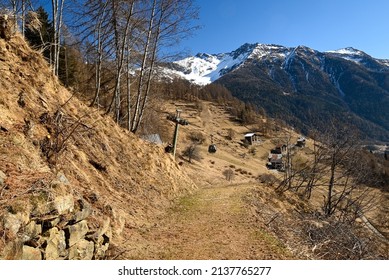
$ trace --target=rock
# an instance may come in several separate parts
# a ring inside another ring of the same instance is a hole
[[[32,217],[43,217],[49,215],[57,215],[56,210],[52,201],[50,201],[50,193],[47,191],[40,191],[42,192],[33,193],[31,200],[32,207],[31,214]]]
[[[53,260],[61,258],[59,257],[64,257],[67,255],[66,246],[66,242],[65,235],[64,231],[58,229],[58,228],[55,227],[49,230],[49,236],[47,239],[47,245],[45,251],[45,258],[48,260]]]
[[[30,221],[23,229],[23,230],[20,234],[19,232],[20,237],[23,242],[26,242],[32,239],[33,239],[42,233],[42,225],[38,224],[37,225],[34,221]]]
[[[22,249],[22,259],[25,260],[42,260],[42,255],[41,251],[37,248],[32,247],[28,246],[23,246]]]
[[[70,183],[66,176],[62,173],[61,172],[57,174],[57,179],[62,183],[66,185],[69,185]]]
[[[3,186],[7,177],[5,173],[4,172],[0,170],[0,187]]]
[[[73,219],[75,223],[80,222],[78,221],[84,220],[92,213],[92,209],[90,204],[85,200],[81,199],[80,199],[76,202],[78,202],[77,208],[81,209],[75,213]]]
[[[41,218],[40,219],[44,228],[51,228],[55,227],[61,222],[61,218],[59,216],[55,215],[48,215],[50,216],[45,216]],[[61,228],[61,226],[58,227]]]
[[[69,260],[90,260],[93,258],[94,248],[94,244],[93,242],[82,239],[71,247],[69,250]]]
[[[111,226],[110,218],[109,217],[105,220],[104,220],[103,224],[96,232],[97,236],[107,235],[110,239],[112,235]]]
[[[96,230],[93,234],[87,235],[86,239],[88,240],[92,240],[95,244],[94,260],[95,259],[103,259],[105,255],[105,254],[109,247],[109,243],[112,237],[112,232],[110,220],[108,217],[103,223],[101,227]]]
[[[103,259],[109,247],[109,243],[110,239],[105,234],[101,236],[100,236],[97,241],[96,240],[95,247],[94,258],[97,259]]]
[[[71,247],[84,238],[87,233],[89,229],[86,221],[84,220],[77,223],[69,226],[65,229],[68,233],[69,238],[68,241],[68,246]]]
[[[124,229],[126,222],[125,213],[123,210],[119,209],[120,210],[112,210],[112,218],[113,216],[112,222],[112,226],[113,234],[116,236],[120,236],[122,233]]]
[[[16,239],[16,240],[7,243],[3,251],[2,258],[2,259],[7,260],[21,260],[23,257],[23,244],[20,240]]]
[[[4,226],[7,230],[8,229],[15,235],[19,232],[20,228],[25,225],[29,222],[29,215],[26,213],[21,212],[14,214],[10,213],[6,213],[4,216]]]
[[[73,212],[74,208],[74,201],[73,196],[69,194],[69,195],[55,197],[53,204],[53,206],[57,211],[59,215],[63,214]]]
[[[99,260],[104,258],[107,251],[109,247],[109,239],[107,238],[108,239],[104,238],[107,237],[104,235],[99,238],[95,244],[95,248],[94,259]]]

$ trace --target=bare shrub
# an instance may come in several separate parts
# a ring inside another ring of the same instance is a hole
[[[200,151],[197,145],[193,143],[187,147],[183,152],[183,156],[187,157],[189,162],[192,163],[192,160],[195,160],[200,161],[201,159]]]
[[[224,175],[226,180],[228,181],[232,181],[233,180],[235,175],[233,170],[231,169],[227,169],[223,171],[223,175]]]
[[[267,186],[274,186],[278,181],[278,179],[272,174],[262,174],[258,176],[257,179],[260,183],[265,184]]]
[[[232,129],[230,129],[232,128],[228,129],[227,134],[227,139],[229,140],[233,140],[235,138],[236,134],[236,132]]]
[[[314,223],[303,223],[303,231],[307,235],[306,238],[311,243],[312,251],[316,259],[327,259],[331,260],[335,259],[342,260],[350,260],[382,258],[376,245],[371,239],[372,238],[365,237],[357,230],[359,229],[351,224],[337,221],[332,219],[328,219],[321,223],[316,222]]]
[[[258,150],[254,147],[252,147],[249,149],[249,153],[253,155],[254,157],[256,155],[257,151]]]
[[[256,208],[256,214],[258,218],[264,221],[267,228],[270,231],[284,244],[293,251],[293,255],[301,259],[332,260],[352,260],[363,259],[367,260],[388,259],[388,243],[365,227],[364,224],[344,222],[339,220],[334,217],[327,217],[319,212],[314,211],[291,193],[287,196],[282,197],[288,200],[291,199],[287,204],[285,199],[281,206],[278,204],[280,200],[273,198],[268,198],[276,194],[273,190],[269,189],[258,188],[253,194],[252,198],[252,203]],[[264,194],[264,190],[266,190],[266,200]]]
[[[195,102],[195,107],[198,113],[201,113],[203,111],[204,107],[204,106],[203,102],[202,102],[198,100]]]
[[[189,138],[192,142],[196,144],[200,144],[204,143],[206,139],[205,135],[202,132],[196,131],[189,133]]]

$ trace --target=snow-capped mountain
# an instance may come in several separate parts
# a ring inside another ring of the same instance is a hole
[[[180,77],[199,85],[205,85],[214,82],[224,85],[234,96],[264,109],[268,116],[281,117],[294,126],[307,131],[313,119],[324,120],[334,118],[341,122],[354,123],[367,137],[389,141],[389,60],[376,59],[364,52],[350,47],[333,51],[321,52],[305,46],[287,47],[277,45],[255,44],[246,44],[231,52],[219,54],[200,54],[171,63],[163,71],[168,77]]]
[[[199,85],[205,85],[211,83],[230,71],[238,67],[248,59],[255,49],[255,45],[245,44],[240,48],[232,52],[213,55],[204,53],[200,53],[195,56],[193,56],[177,61],[173,62],[173,69],[166,69],[165,72],[168,75],[175,75],[181,77]]]
[[[200,53],[171,63],[170,67],[163,69],[166,76],[175,76],[183,78],[195,84],[204,85],[211,83],[233,70],[237,69],[249,61],[253,61],[271,63],[281,65],[281,68],[287,69],[297,52],[301,53],[305,52],[305,55],[314,55],[314,60],[319,63],[327,56],[331,56],[336,57],[357,63],[369,68],[385,67],[389,67],[389,60],[385,60],[375,59],[362,51],[350,47],[337,50],[324,52],[322,53],[304,46],[293,47],[286,47],[278,45],[266,44],[245,44],[236,50],[228,53],[212,54]]]

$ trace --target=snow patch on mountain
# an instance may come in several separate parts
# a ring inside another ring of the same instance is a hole
[[[201,85],[205,85],[210,83],[220,78],[221,76],[238,67],[245,61],[246,61],[252,50],[250,49],[245,52],[238,52],[239,49],[231,53],[211,55],[207,54],[199,54],[178,61],[172,62],[178,65],[185,70],[181,71],[170,69],[164,70],[166,71],[183,78],[188,80],[196,84]]]
[[[335,75],[331,73],[329,73],[329,75],[330,79],[335,86],[338,91],[338,92],[343,99],[345,96],[345,94],[343,90],[341,89],[339,81],[341,79],[342,75],[343,74],[337,75]]]
[[[348,48],[344,48],[333,51],[327,51],[327,53],[332,53],[344,55],[353,55],[353,56],[357,55],[360,56],[365,54],[361,51],[351,47],[346,47]]]
[[[296,52],[296,48],[294,49],[288,53],[286,57],[285,56],[285,60],[281,66],[281,68],[286,69],[288,69],[290,66],[290,64],[293,60],[295,56]]]
[[[222,76],[233,70],[238,68],[248,60],[261,60],[268,59],[273,60],[285,59],[289,50],[288,48],[276,45],[256,44],[245,44],[236,50],[229,53],[215,54],[213,55],[201,53],[178,61],[172,62],[177,65],[185,71],[180,71],[172,69],[166,69],[164,74],[172,74],[181,77],[199,85],[206,85],[218,79]]]
[[[257,59],[268,59],[272,60],[277,59],[283,59],[287,56],[288,50],[288,48],[281,46],[277,45],[257,44],[248,58]]]
[[[213,81],[209,76],[212,72],[216,70],[219,63],[220,63],[220,59],[216,56],[204,54],[198,54],[197,56],[191,57],[186,58],[175,62],[174,63],[180,66],[186,70],[182,71],[184,72],[171,69],[167,69],[170,73],[181,77],[194,83],[201,85],[209,84]]]
[[[388,67],[389,67],[389,59],[379,59],[378,61],[382,64]]]
[[[332,51],[327,51],[326,53],[330,54],[335,55],[344,59],[354,62],[358,64],[361,64],[366,56],[368,55],[361,51],[351,47],[346,47],[348,48],[343,48],[338,50]]]

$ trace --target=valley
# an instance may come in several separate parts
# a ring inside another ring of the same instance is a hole
[[[275,190],[285,173],[266,169],[269,151],[292,135],[293,143],[300,136],[292,131],[275,128],[272,136],[262,137],[261,143],[250,147],[244,147],[242,137],[254,127],[245,126],[230,120],[228,114],[222,106],[218,106],[210,102],[203,102],[200,112],[193,103],[182,101],[171,101],[166,104],[165,113],[173,112],[176,107],[182,110],[181,116],[189,121],[189,125],[180,127],[176,159],[181,167],[197,185],[198,189],[191,194],[178,198],[168,210],[141,227],[129,231],[128,247],[132,250],[122,252],[122,257],[132,259],[294,259],[312,259],[326,257],[322,250],[316,249],[328,242],[327,238],[335,233],[329,228],[338,227],[357,239],[341,242],[328,250],[336,250],[340,259],[344,258],[344,247],[349,242],[353,242],[365,235],[376,235],[359,219],[358,226],[361,230],[359,238],[349,227],[342,228],[341,224],[335,226],[336,222],[315,216],[320,212],[322,197],[326,195],[325,187],[315,190],[310,200],[303,199],[292,192],[280,193]],[[191,135],[196,132],[204,134],[205,141],[198,145],[200,158],[191,162],[182,154],[186,146],[191,144]],[[304,232],[309,233],[308,228],[318,230],[323,229],[323,240],[309,241]],[[313,143],[308,139],[307,147],[298,151],[301,157],[310,157]],[[366,213],[371,221],[375,221],[376,210],[380,211],[389,204],[383,200],[379,210],[375,209]],[[216,144],[217,149],[216,153],[208,153],[207,148],[210,143]],[[388,244],[384,237],[380,251],[383,255]],[[233,175],[229,181],[224,170],[231,170]],[[227,135],[232,129],[235,133],[231,140]],[[386,232],[385,227],[380,227],[381,232]],[[364,252],[365,257],[372,252]],[[331,252],[329,258],[335,258]],[[173,134],[173,126],[169,130]]]
[[[237,49],[228,53],[208,54],[203,53],[170,63],[162,70],[166,77],[179,77],[201,86],[213,83],[222,85],[230,91],[232,95],[265,111],[268,117],[282,119],[291,126],[305,134],[314,128],[324,129],[326,122],[333,120],[346,125],[353,125],[367,143],[386,144],[389,139],[389,131],[387,110],[389,98],[389,87],[388,82],[389,70],[387,60],[377,59],[362,51],[350,47],[334,51],[320,52],[305,46],[288,47],[255,43],[243,45]]]

